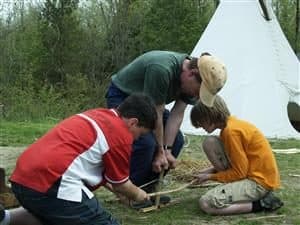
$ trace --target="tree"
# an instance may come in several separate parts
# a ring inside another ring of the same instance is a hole
[[[44,53],[40,57],[41,68],[34,75],[41,81],[46,80],[52,84],[63,84],[67,74],[74,74],[80,70],[80,58],[81,30],[79,26],[78,27],[79,21],[76,12],[79,0],[46,0],[41,13],[39,30],[40,28],[41,39],[44,49]]]
[[[146,13],[143,29],[141,33],[142,38],[145,49],[162,49],[186,52],[191,52],[195,44],[208,23],[215,9],[215,1],[193,0],[184,0],[180,1],[166,0],[153,0],[149,10]]]
[[[299,30],[297,27],[299,23],[299,0],[277,0],[273,1],[275,13],[278,19],[282,29],[286,36],[291,46],[294,50],[296,53],[298,48],[299,44],[298,36]]]

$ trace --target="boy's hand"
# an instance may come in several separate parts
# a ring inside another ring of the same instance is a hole
[[[134,200],[138,202],[140,202],[145,201],[150,199],[150,198],[146,192],[144,190],[140,189],[139,189],[137,194]]]
[[[121,184],[112,184],[114,190],[117,195],[123,197],[125,197],[120,200],[126,199],[125,198],[126,196],[127,200],[141,201],[149,200],[150,198],[146,192],[135,185],[129,180],[127,180],[127,181]]]
[[[199,171],[198,173],[201,174],[205,173],[208,174],[212,174],[217,172],[215,168],[213,167],[208,167],[210,168],[205,168]]]
[[[211,175],[207,173],[204,173],[197,175],[194,177],[198,179],[198,183],[202,183],[208,180],[209,180],[210,176]]]

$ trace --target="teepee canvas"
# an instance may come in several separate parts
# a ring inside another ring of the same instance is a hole
[[[272,9],[270,1],[248,0],[221,0],[219,6],[195,47],[191,55],[197,57],[203,52],[208,52],[220,58],[225,62],[228,72],[228,80],[220,94],[225,100],[232,114],[242,119],[248,120],[254,124],[269,138],[300,138],[300,134],[291,124],[290,120],[292,120],[300,122],[300,64],[283,33]],[[186,109],[184,120],[181,127],[182,131],[189,134],[206,134],[202,129],[194,129],[190,122],[190,112],[191,106]],[[266,11],[263,10],[263,6],[266,6]]]

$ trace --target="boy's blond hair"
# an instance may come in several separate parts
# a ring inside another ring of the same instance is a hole
[[[222,98],[218,95],[217,95],[213,105],[212,107],[209,107],[205,105],[199,100],[193,107],[191,111],[190,117],[192,125],[196,127],[200,127],[199,126],[202,122],[207,121],[210,123],[223,123],[226,125],[227,120],[230,115],[230,112],[226,104]]]

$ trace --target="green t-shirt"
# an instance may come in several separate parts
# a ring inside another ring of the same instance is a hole
[[[142,92],[152,97],[156,104],[167,104],[175,100],[181,99],[188,104],[193,104],[195,99],[190,96],[180,93],[180,75],[182,71],[182,62],[189,56],[185,54],[167,51],[150,51],[140,56],[112,76],[112,81],[119,89],[128,94],[136,92]]]

